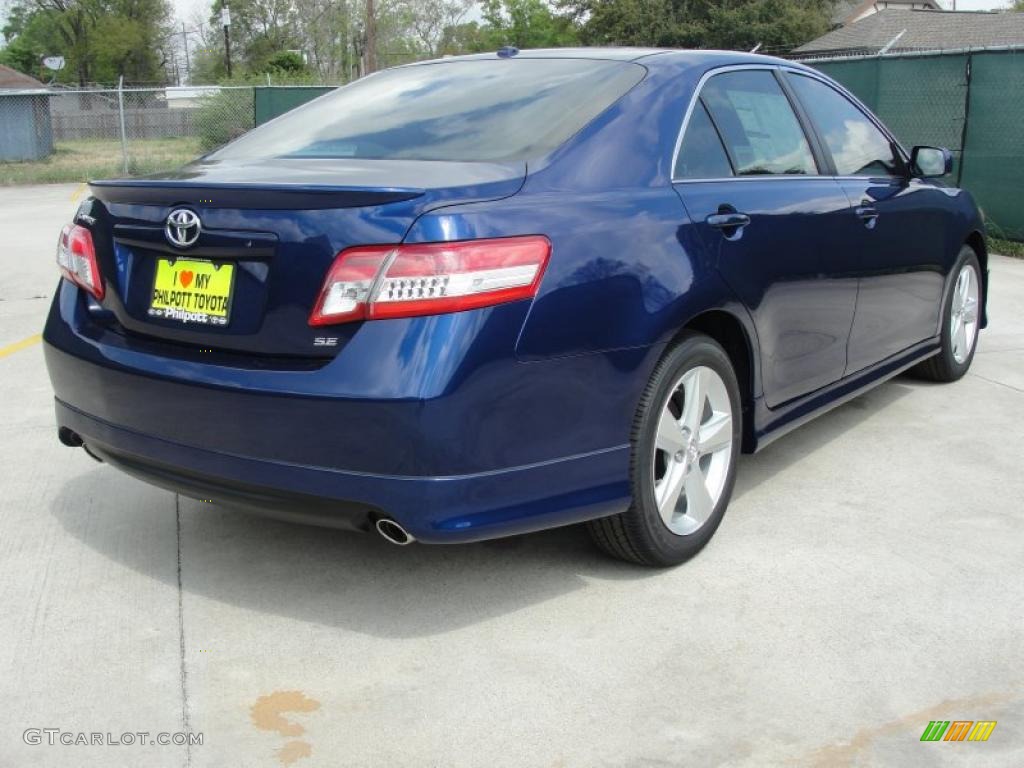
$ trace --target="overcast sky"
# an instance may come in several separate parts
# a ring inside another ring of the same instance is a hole
[[[989,10],[1007,7],[1012,4],[1012,0],[957,0],[956,3],[957,10]],[[952,0],[939,0],[947,9],[952,9],[953,4]]]

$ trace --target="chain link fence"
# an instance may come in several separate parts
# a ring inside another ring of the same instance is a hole
[[[1024,206],[1022,199],[1024,172],[1024,49],[1010,48],[931,52],[899,52],[882,55],[833,57],[826,59],[807,59],[803,62],[822,71],[846,86],[880,117],[906,146],[927,145],[950,148],[956,160],[950,182],[970,190],[985,213],[991,234],[1007,239],[1024,240]]]
[[[295,96],[290,88],[197,86],[193,87],[139,88],[83,90],[40,90],[0,93],[0,184],[82,181],[92,178],[142,175],[175,168],[230,141],[256,126],[256,91],[288,91],[292,98],[279,98],[262,112],[265,120],[329,89],[315,89]]]

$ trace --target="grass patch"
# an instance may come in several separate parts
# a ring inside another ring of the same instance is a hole
[[[1020,242],[990,237],[988,241],[988,247],[990,252],[1006,256],[1020,258],[1024,258],[1024,243]]]
[[[44,160],[6,163],[0,163],[0,185],[11,185],[68,182],[82,182],[92,179],[124,177],[124,167],[120,140],[86,139],[57,142],[54,153]],[[128,144],[129,154],[129,175],[136,176],[168,170],[181,166],[201,154],[198,137],[173,137],[160,139],[130,140]]]

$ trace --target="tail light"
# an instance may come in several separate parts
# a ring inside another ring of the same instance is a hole
[[[91,233],[88,229],[79,225],[66,225],[62,230],[58,244],[57,255],[57,262],[65,278],[84,289],[98,300],[102,300],[104,295],[104,287],[97,260],[95,248]]]
[[[489,306],[534,297],[550,255],[550,242],[542,235],[497,239],[487,239],[438,243],[353,247],[338,254],[328,273],[308,323],[313,326],[335,324],[364,319],[379,319],[440,314]]]

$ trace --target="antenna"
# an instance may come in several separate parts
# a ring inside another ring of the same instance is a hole
[[[882,48],[878,53],[878,55],[885,55],[903,36],[907,32],[906,28],[899,33]]]

